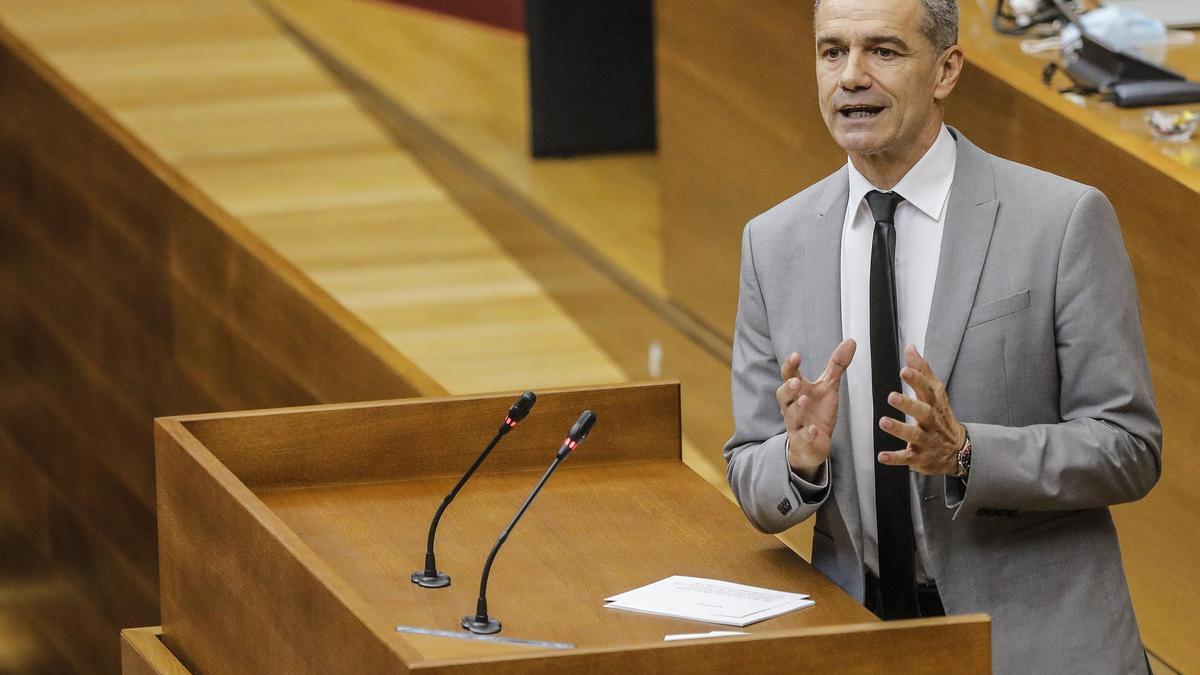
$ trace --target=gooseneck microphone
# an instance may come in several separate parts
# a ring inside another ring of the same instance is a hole
[[[590,410],[585,410],[572,427],[551,464],[497,540],[485,563],[481,578],[479,596],[475,615],[464,616],[461,623],[462,627],[476,634],[491,634],[500,632],[502,623],[488,615],[486,596],[486,590],[491,567],[500,548],[506,540],[515,525],[525,512],[557,466],[565,459],[574,448],[586,438],[596,419],[595,413]]]
[[[459,491],[483,462],[500,440],[504,436],[529,414],[536,401],[536,395],[531,391],[525,391],[510,408],[507,416],[490,442],[443,500],[434,515],[429,528],[424,569],[412,573],[410,578],[412,582],[426,588],[440,588],[449,586],[451,582],[449,576],[437,570],[434,548],[435,535],[438,524],[445,510],[454,499]]]

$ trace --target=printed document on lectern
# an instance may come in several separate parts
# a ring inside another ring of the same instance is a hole
[[[815,604],[807,595],[774,590],[716,580],[677,575],[605,599],[606,607],[732,626],[745,626]]]

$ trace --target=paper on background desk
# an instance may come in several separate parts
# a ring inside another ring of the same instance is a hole
[[[726,631],[718,630],[705,633],[673,634],[664,636],[664,641],[676,641],[722,637],[742,635],[748,634],[743,631]]]
[[[815,604],[807,595],[773,590],[716,580],[677,575],[605,599],[606,607],[692,620],[742,627]]]

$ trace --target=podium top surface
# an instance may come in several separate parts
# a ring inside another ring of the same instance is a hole
[[[569,458],[549,482],[510,536],[495,561],[488,586],[489,612],[503,623],[502,635],[526,639],[572,643],[581,648],[661,644],[666,634],[712,631],[720,626],[603,608],[603,598],[679,573],[811,594],[817,605],[740,630],[756,632],[870,621],[873,617],[775,538],[755,532],[733,505],[679,461],[571,467]],[[454,484],[455,478],[265,491],[259,497],[374,610],[385,629],[400,624],[461,631],[459,619],[474,612],[483,562],[497,537],[542,473],[538,470],[481,476],[467,485],[443,518],[437,539],[438,567],[453,578],[450,588],[426,590],[408,581],[411,572],[422,568],[427,524],[442,497]],[[463,648],[446,640],[402,637],[425,656],[436,658]]]

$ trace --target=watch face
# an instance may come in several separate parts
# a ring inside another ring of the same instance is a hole
[[[968,474],[970,469],[972,445],[969,436],[968,437],[964,446],[959,452],[957,460],[960,476],[964,477]]]

